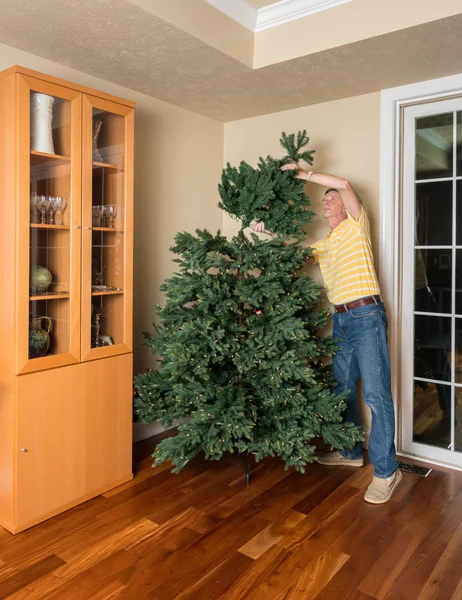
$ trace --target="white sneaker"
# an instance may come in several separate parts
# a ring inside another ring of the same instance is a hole
[[[364,461],[362,457],[358,459],[350,459],[343,457],[339,451],[320,455],[317,456],[317,463],[328,466],[342,466],[359,467],[363,467]]]
[[[367,490],[364,497],[365,501],[374,504],[382,504],[388,502],[402,479],[402,475],[400,470],[396,469],[394,473],[389,478],[379,478],[374,476],[372,481]]]

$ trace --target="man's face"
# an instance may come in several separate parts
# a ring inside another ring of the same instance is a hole
[[[347,216],[345,208],[339,192],[335,191],[330,191],[323,197],[323,214],[324,218],[328,219],[333,218],[346,218]]]

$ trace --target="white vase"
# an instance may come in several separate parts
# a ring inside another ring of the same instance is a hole
[[[31,93],[31,150],[45,153],[54,154],[54,148],[52,134],[52,125],[54,97],[40,93]]]

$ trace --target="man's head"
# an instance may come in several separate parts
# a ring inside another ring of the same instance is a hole
[[[335,221],[339,221],[347,218],[347,213],[339,191],[333,188],[329,188],[325,193],[323,199],[323,214],[324,218]]]

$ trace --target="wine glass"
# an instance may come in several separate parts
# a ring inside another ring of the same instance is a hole
[[[103,207],[100,205],[96,205],[92,207],[92,226],[95,227],[101,227],[102,223]]]
[[[106,222],[106,227],[110,228],[114,228],[114,219],[117,215],[117,206],[113,205],[108,205],[103,207],[103,212]]]
[[[57,218],[57,225],[61,226],[63,225],[63,221],[62,216],[64,212],[67,205],[67,201],[65,198],[61,197],[56,197],[55,199],[54,197],[54,202]]]
[[[39,223],[39,217],[38,198],[39,200],[38,195],[34,193],[34,194],[31,195],[30,206],[31,204],[31,223],[35,224]]]
[[[49,204],[49,199],[48,197],[44,195],[40,195],[39,197],[38,195],[37,206],[38,209],[41,214],[41,219],[40,223],[42,224],[46,224],[46,216]]]
[[[56,198],[54,197],[49,197],[48,208],[48,223],[51,225],[55,224],[54,223],[54,215],[56,211],[56,202],[55,204]]]

